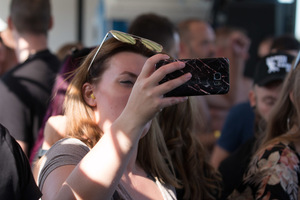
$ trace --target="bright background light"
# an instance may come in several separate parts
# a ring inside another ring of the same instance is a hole
[[[299,41],[300,39],[300,0],[297,0],[296,3],[296,12],[295,27],[295,36]]]
[[[293,0],[278,0],[279,3],[293,3],[295,1]]]

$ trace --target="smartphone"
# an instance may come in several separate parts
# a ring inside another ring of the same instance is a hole
[[[188,96],[211,95],[217,94],[219,95],[228,93],[229,89],[229,59],[221,57],[219,58],[208,58],[186,59],[180,59],[174,60],[168,59],[159,61],[156,65],[156,70],[162,66],[175,61],[181,61],[186,63],[184,68],[171,73],[166,75],[160,82],[161,84],[172,79],[174,79],[188,72],[192,73],[192,78],[184,84],[165,94],[166,97],[183,96]]]

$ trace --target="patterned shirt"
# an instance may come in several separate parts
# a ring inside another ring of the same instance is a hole
[[[241,200],[246,199],[263,199],[261,200],[275,199],[286,200],[284,199],[294,200],[298,199],[298,192],[300,173],[300,157],[293,146],[289,144],[281,142],[269,145],[257,154],[251,161],[249,169],[245,175],[242,185],[231,194],[228,199],[237,199]]]

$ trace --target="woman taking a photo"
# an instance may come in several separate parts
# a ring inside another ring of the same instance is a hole
[[[184,63],[176,62],[166,65],[155,71],[155,65],[159,60],[168,59],[167,55],[155,54],[163,49],[160,45],[152,41],[116,31],[109,31],[99,48],[91,52],[76,72],[66,94],[65,107],[65,114],[67,122],[66,133],[68,138],[61,140],[54,144],[41,160],[42,164],[38,179],[40,188],[43,194],[42,199],[177,199],[173,188],[177,185],[177,181],[166,161],[168,155],[161,132],[156,128],[157,122],[152,120],[161,109],[185,101],[187,97],[176,97],[164,98],[163,95],[187,81],[192,77],[189,73],[159,86],[159,81],[167,74],[184,67]],[[106,38],[110,34],[114,36],[106,41]]]

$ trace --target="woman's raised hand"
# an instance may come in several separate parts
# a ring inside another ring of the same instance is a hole
[[[185,101],[188,97],[164,97],[164,94],[172,90],[188,81],[193,76],[189,73],[185,74],[175,79],[166,82],[162,84],[158,84],[166,75],[177,70],[181,69],[185,67],[185,63],[181,62],[173,62],[169,64],[163,66],[156,70],[155,66],[157,62],[161,60],[168,59],[169,56],[162,54],[158,54],[149,58],[145,63],[142,70],[135,83],[130,96],[127,104],[124,111],[128,114],[129,109],[134,116],[129,116],[141,123],[140,126],[146,123],[154,117],[157,112],[166,107],[180,103]]]

